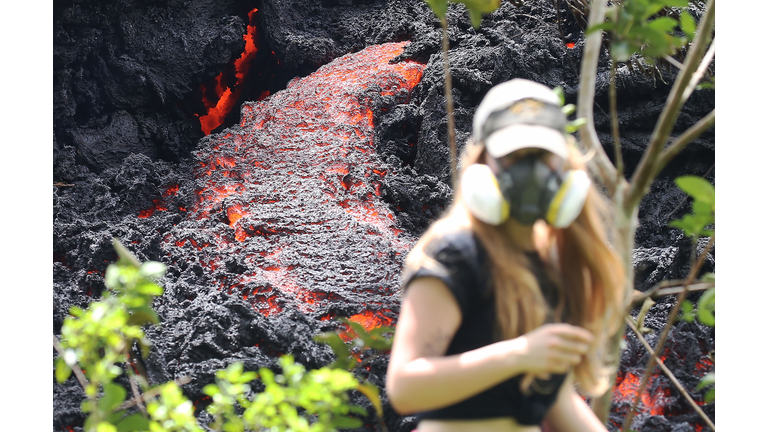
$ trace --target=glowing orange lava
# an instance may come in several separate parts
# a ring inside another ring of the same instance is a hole
[[[197,185],[192,217],[210,222],[205,237],[215,239],[201,264],[206,270],[222,269],[224,259],[235,255],[249,264],[249,271],[221,275],[221,288],[245,300],[265,316],[279,313],[288,306],[304,313],[323,315],[329,304],[374,298],[373,304],[380,304],[397,290],[396,274],[369,275],[356,273],[360,262],[398,262],[401,254],[409,250],[415,240],[407,237],[396,227],[395,217],[381,196],[382,179],[391,174],[388,168],[382,168],[374,149],[375,111],[384,99],[389,106],[407,101],[413,88],[420,81],[425,65],[411,61],[389,62],[403,52],[406,42],[373,46],[337,59],[308,76],[292,80],[285,90],[270,95],[262,100],[243,104],[241,124],[205,140],[194,173]],[[375,312],[369,310],[352,317],[367,328],[392,323],[383,309]],[[370,247],[356,252],[342,241],[326,245],[329,233],[349,231],[357,243],[362,236]],[[305,260],[326,262],[334,269],[308,269],[301,265]],[[179,237],[168,246],[201,248]]]
[[[206,136],[213,130],[222,124],[225,118],[231,111],[238,99],[242,90],[242,84],[251,65],[251,61],[259,50],[256,42],[258,37],[255,20],[258,9],[254,8],[248,15],[249,21],[246,34],[242,38],[247,42],[244,51],[239,58],[234,61],[235,77],[235,83],[231,88],[222,83],[225,72],[220,73],[215,79],[215,85],[216,101],[212,101],[206,96],[207,90],[206,86],[201,84],[201,90],[203,94],[203,101],[208,113],[200,116],[201,129]]]

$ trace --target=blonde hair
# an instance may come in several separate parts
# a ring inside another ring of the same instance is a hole
[[[531,263],[525,254],[503,230],[502,226],[489,225],[474,217],[462,202],[460,190],[455,191],[454,203],[446,214],[432,225],[407,256],[403,280],[409,279],[408,274],[420,267],[435,267],[440,265],[424,252],[424,247],[434,238],[457,229],[471,229],[488,252],[491,264],[496,306],[496,335],[499,340],[515,338],[538,328],[550,317],[556,322],[565,321],[590,331],[595,337],[590,351],[573,370],[580,392],[594,396],[600,395],[608,389],[608,380],[615,368],[616,359],[609,358],[606,346],[609,337],[619,329],[621,318],[624,271],[621,259],[608,243],[608,230],[613,228],[604,199],[592,185],[582,212],[570,226],[564,229],[548,228],[546,246],[539,245],[538,252],[558,290],[558,304],[552,309],[543,296],[537,279],[531,271]],[[462,159],[462,170],[474,163],[482,163],[483,146],[468,144]],[[584,156],[572,145],[569,158],[566,162],[566,169],[585,169]],[[525,392],[534,381],[532,374],[526,374],[521,386]]]

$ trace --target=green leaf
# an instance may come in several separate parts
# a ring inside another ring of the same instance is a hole
[[[713,388],[705,393],[705,401],[706,403],[710,403],[714,401],[715,399],[715,389]]]
[[[572,104],[567,104],[569,105],[564,105],[562,108],[562,112],[567,116],[569,116],[573,114],[576,110],[576,105]]]
[[[665,0],[665,2],[668,6],[673,7],[677,7],[681,8],[690,6],[689,5],[689,1],[687,0]]]
[[[340,337],[337,333],[327,332],[329,333],[323,333],[315,336],[315,341],[326,344],[330,346],[336,355],[339,361],[348,359],[350,357],[351,353],[348,347]]]
[[[606,22],[594,25],[589,27],[585,33],[585,36],[589,36],[592,33],[598,31],[608,31],[613,29],[615,24],[612,22],[608,21]]]
[[[694,317],[692,312],[693,310],[693,306],[691,302],[687,300],[684,300],[681,304],[682,317],[680,318],[684,321],[689,323],[693,321]]]
[[[703,275],[702,274],[701,281],[704,282],[708,282],[715,283],[715,273],[712,273],[710,272]]]
[[[611,56],[614,60],[623,62],[629,60],[632,53],[632,50],[629,43],[626,41],[615,41],[611,46],[610,53],[611,51]]]
[[[715,188],[706,180],[697,176],[682,176],[675,179],[675,182],[679,188],[695,199],[710,204],[714,207],[715,203]]]
[[[447,0],[425,0],[428,5],[441,21],[444,18],[447,11]]]
[[[701,390],[706,387],[710,385],[715,384],[715,375],[714,371],[709,373],[705,374],[695,388],[695,390]]]
[[[136,288],[136,292],[145,295],[158,296],[163,295],[164,289],[158,285],[154,283],[148,283],[144,282],[146,283],[141,283],[137,284]]]
[[[711,288],[704,293],[699,300],[698,307],[698,318],[701,323],[708,326],[713,327],[715,326],[715,317],[714,313],[715,309],[715,288]]]
[[[150,279],[156,279],[161,278],[165,274],[166,270],[166,266],[159,262],[149,261],[142,264],[139,271],[140,276]]]
[[[71,368],[68,366],[62,357],[56,358],[56,366],[55,375],[58,383],[62,383],[67,380],[70,376],[72,372]]]
[[[133,267],[138,268],[141,266],[141,262],[124,246],[120,242],[117,238],[113,238],[113,246],[119,257],[119,261]]]
[[[557,86],[552,89],[555,94],[558,98],[560,102],[560,106],[563,107],[563,112],[565,112],[565,107],[563,106],[565,103],[565,96],[562,87],[558,86]]]
[[[333,418],[331,423],[334,428],[345,429],[352,429],[359,428],[363,426],[362,420],[356,418],[339,416]]]
[[[680,15],[680,26],[683,31],[688,39],[691,40],[694,38],[697,26],[695,21],[691,15],[686,11],[682,11]]]
[[[149,429],[149,420],[145,418],[140,414],[136,413],[125,418],[118,423],[116,425],[117,432],[124,432],[143,431]]]
[[[125,389],[121,386],[113,383],[104,384],[104,394],[98,403],[100,410],[107,412],[111,412],[123,403],[127,393]]]
[[[100,422],[96,428],[96,432],[118,432],[115,426],[109,423],[105,422]]]
[[[152,308],[148,306],[143,306],[131,309],[132,314],[128,321],[128,325],[141,325],[149,323],[157,324],[160,322],[158,316]]]
[[[106,287],[115,290],[117,290],[120,285],[119,279],[120,273],[119,267],[114,264],[110,264],[107,268],[105,275],[104,280]]]
[[[670,17],[664,16],[649,22],[648,25],[652,29],[666,33],[670,33],[677,27],[678,23],[676,20]]]
[[[379,388],[376,386],[368,382],[365,382],[360,384],[356,389],[365,396],[373,405],[376,412],[379,417],[383,418],[383,412],[382,403],[379,394]]]

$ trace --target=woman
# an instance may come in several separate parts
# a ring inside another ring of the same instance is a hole
[[[598,395],[607,390],[610,360],[600,356],[607,338],[620,326],[622,264],[608,244],[601,198],[584,171],[584,163],[570,136],[565,133],[566,118],[562,113],[558,97],[548,87],[517,78],[492,88],[477,108],[473,126],[474,145],[465,150],[460,190],[450,211],[426,232],[407,258],[403,278],[404,298],[393,345],[386,385],[391,405],[401,414],[417,414],[418,432],[487,431],[538,431],[544,420],[552,431],[606,431],[575,389],[586,395]]]

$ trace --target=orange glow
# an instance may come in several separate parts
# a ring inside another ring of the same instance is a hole
[[[179,185],[172,185],[164,191],[161,199],[154,199],[152,202],[152,207],[148,209],[140,211],[138,217],[141,218],[147,218],[153,215],[157,211],[168,211],[166,200],[162,198],[169,198],[177,193],[179,189]]]
[[[373,329],[379,327],[388,326],[392,326],[392,319],[383,315],[378,311],[364,311],[363,313],[351,316],[349,320],[360,324],[369,332]]]
[[[311,242],[340,225],[367,235],[381,236],[383,242],[398,251],[393,255],[371,253],[371,259],[387,260],[411,249],[410,240],[401,239],[394,215],[382,198],[382,179],[389,174],[378,162],[374,145],[375,101],[362,89],[379,88],[382,95],[408,95],[421,79],[425,65],[410,61],[391,64],[390,60],[403,52],[406,41],[370,47],[335,60],[307,76],[292,80],[284,91],[260,95],[260,101],[246,103],[242,108],[241,124],[207,141],[206,158],[194,167],[196,201],[191,211],[194,218],[212,220],[210,254],[201,265],[208,270],[224,267],[223,255],[238,255],[253,265],[248,273],[222,276],[218,281],[221,289],[250,303],[254,309],[267,317],[289,308],[309,314],[323,311],[328,303],[345,301],[341,295],[317,286],[302,273],[294,271],[303,252],[291,236],[301,233],[303,242]],[[299,198],[302,202],[306,223],[288,226],[279,222],[281,213]],[[379,311],[367,311],[349,318],[369,329],[393,323]],[[264,245],[258,252],[248,252],[244,243]],[[387,292],[388,287],[365,288],[377,296]],[[187,239],[178,239],[176,246],[188,248]],[[265,170],[270,174],[272,183],[262,180]],[[329,224],[327,214],[333,214],[334,224]],[[229,229],[216,228],[216,224],[227,224]],[[336,314],[325,314],[322,319],[331,319]],[[200,251],[201,245],[191,244]]]
[[[575,42],[568,42],[567,44],[566,42],[566,47],[569,49],[573,49],[575,46]]]
[[[663,388],[651,395],[649,389],[658,377],[653,374],[641,397],[641,401],[638,407],[638,411],[653,415],[664,415],[664,409],[671,394],[669,388]],[[628,372],[627,373],[618,375],[615,390],[613,396],[614,400],[618,399],[627,401],[631,403],[633,402],[640,386],[642,377]]]
[[[203,102],[207,109],[207,114],[200,116],[201,129],[205,135],[209,135],[213,130],[222,124],[225,118],[231,111],[238,99],[242,89],[242,84],[246,76],[251,65],[251,61],[259,50],[256,42],[258,35],[255,20],[258,9],[254,8],[248,15],[250,24],[247,27],[247,31],[243,38],[246,42],[244,51],[239,58],[234,61],[235,75],[235,82],[232,88],[226,86],[222,84],[223,72],[215,78],[215,92],[218,99],[215,103],[206,96],[206,89],[205,85],[201,85],[201,90],[203,94]]]

